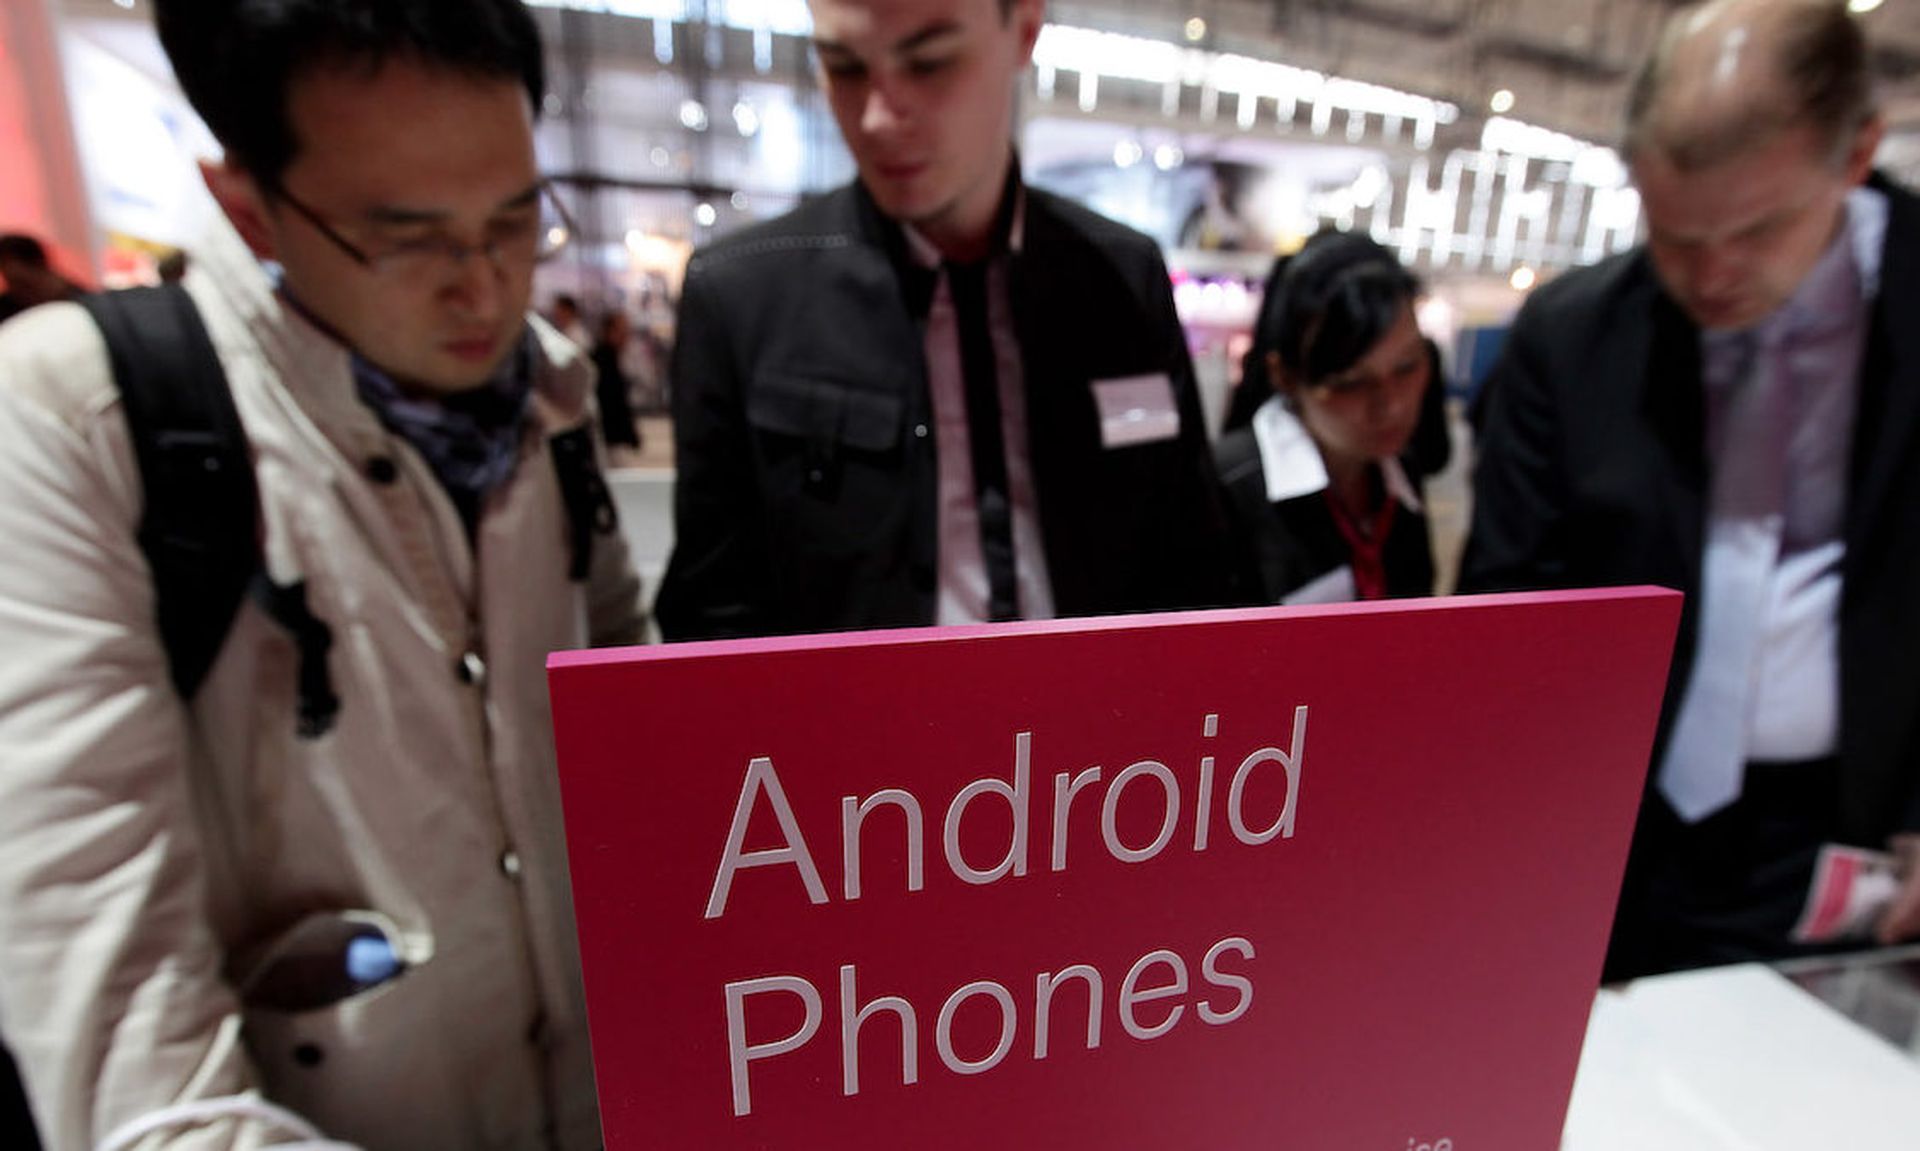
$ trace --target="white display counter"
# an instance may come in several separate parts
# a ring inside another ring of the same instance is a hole
[[[1920,947],[1775,969],[1749,964],[1657,977],[1602,991],[1595,1003],[1565,1130],[1561,1151],[1912,1151],[1920,1146]]]

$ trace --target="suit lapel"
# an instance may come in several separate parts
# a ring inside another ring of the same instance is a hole
[[[1904,312],[1920,295],[1920,203],[1900,190],[1881,186],[1888,197],[1889,214],[1880,281],[1863,360],[1853,456],[1853,497],[1849,502],[1847,539],[1850,556],[1865,544],[1873,525],[1880,522],[1897,473],[1905,460],[1920,421],[1920,330]]]
[[[1710,472],[1707,456],[1702,354],[1698,329],[1657,286],[1651,306],[1651,333],[1644,376],[1643,414],[1663,457],[1668,513],[1693,589],[1699,586]]]
[[[884,216],[863,185],[855,182],[846,194],[846,219],[842,222],[857,240],[883,254],[892,272],[908,315],[916,322],[926,317],[936,285],[938,271],[923,267],[912,258],[902,226]]]

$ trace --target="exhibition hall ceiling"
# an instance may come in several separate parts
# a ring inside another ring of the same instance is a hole
[[[1590,262],[1635,243],[1641,225],[1639,200],[1612,145],[1632,74],[1676,6],[1660,0],[1053,0],[1019,115],[1029,177],[1145,230],[1171,248],[1263,258],[1324,226],[1366,229],[1424,270],[1520,277]],[[586,188],[695,197],[698,228],[725,227],[845,178],[849,169],[813,80],[806,0],[533,0],[553,57],[542,153],[559,179]],[[1908,183],[1920,183],[1920,2],[1888,0],[1860,17],[1868,23],[1892,131],[1879,163]],[[91,42],[163,83],[166,66],[145,23],[147,0],[53,0]],[[631,212],[606,210],[584,222],[604,239],[651,226]]]
[[[1272,61],[1450,101],[1462,110],[1455,136],[1476,135],[1496,92],[1512,93],[1510,117],[1604,144],[1616,138],[1629,76],[1676,5],[1670,0],[1178,0],[1051,0],[1048,17],[1055,23],[1128,34]],[[804,0],[534,0],[544,7],[586,8],[593,55],[651,55],[655,37],[648,21],[608,13],[669,13],[677,22],[703,14],[741,28],[759,14],[782,32],[804,24]],[[1884,0],[1864,16],[1874,40],[1883,98],[1900,148],[1909,145],[1920,153],[1920,2]],[[145,19],[145,0],[77,0],[52,0],[67,15]],[[784,42],[776,49],[784,66],[793,52]]]
[[[1493,94],[1503,89],[1514,95],[1510,116],[1603,143],[1616,137],[1629,78],[1675,5],[1668,0],[1191,0],[1183,5],[1157,0],[1056,0],[1049,11],[1056,21],[1185,42],[1190,31],[1200,33],[1198,46],[1259,57],[1442,98],[1458,104],[1470,119],[1487,113]],[[1883,98],[1896,130],[1920,135],[1920,5],[1910,0],[1887,0],[1863,16],[1875,44]]]

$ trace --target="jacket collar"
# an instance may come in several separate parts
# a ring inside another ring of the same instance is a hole
[[[1017,153],[1011,165],[994,226],[993,254],[1005,253],[1018,257],[1024,251],[1027,196]],[[903,234],[907,254],[913,263],[922,268],[937,269],[945,260],[938,248],[910,224],[901,223],[897,225]]]
[[[935,247],[911,227],[886,216],[863,183],[857,179],[845,189],[844,198],[849,216],[834,222],[884,252],[902,288],[910,316],[924,318],[931,304],[942,259]],[[1005,238],[1003,246],[1017,261],[1027,247],[1033,200],[1025,185],[1017,150],[1012,161],[996,227]]]

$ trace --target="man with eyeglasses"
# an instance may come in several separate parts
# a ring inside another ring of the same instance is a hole
[[[0,643],[0,1020],[50,1148],[246,1147],[332,1138],[371,1148],[598,1148],[599,1133],[560,820],[543,662],[550,650],[640,638],[639,585],[618,534],[572,532],[559,455],[592,454],[592,371],[579,352],[527,311],[534,265],[567,239],[567,224],[536,169],[532,125],[544,88],[538,31],[519,0],[158,1],[156,23],[184,90],[226,150],[204,173],[225,219],[195,252],[185,286],[224,368],[258,482],[259,573],[199,688],[184,700],[171,683],[140,531],[144,489],[101,335],[78,306],[54,304],[9,324],[0,343]],[[277,608],[291,594],[332,639],[317,661]],[[329,682],[337,707],[311,724],[302,704],[311,674]]]

